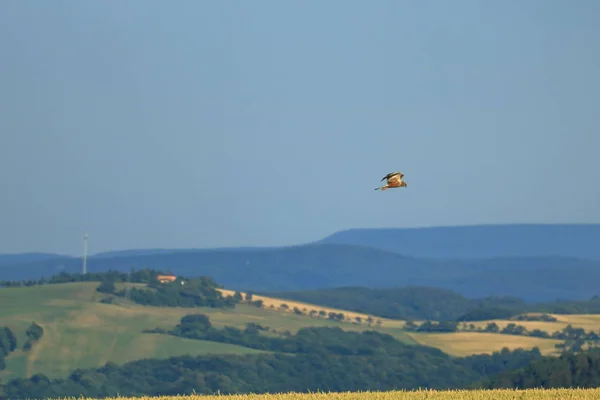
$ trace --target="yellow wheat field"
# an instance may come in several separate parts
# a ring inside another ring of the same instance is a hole
[[[406,334],[419,343],[424,345],[438,348],[450,355],[462,357],[475,354],[490,353],[496,351],[501,351],[503,347],[513,350],[518,348],[527,349],[538,347],[541,353],[545,355],[553,355],[556,351],[555,345],[562,342],[561,340],[530,337],[528,336],[509,335],[496,333],[478,332],[429,333],[420,333],[410,332]]]
[[[445,391],[424,390],[410,391],[367,392],[323,393],[296,393],[241,395],[199,396],[175,396],[153,397],[139,397],[133,398],[127,397],[109,398],[105,400],[393,400],[397,399],[406,400],[419,400],[423,399],[434,400],[481,400],[485,399],[504,400],[512,399],[533,400],[547,400],[554,399],[559,400],[577,399],[581,400],[594,399],[600,399],[600,389],[539,389],[517,390],[506,389],[508,390],[467,390]]]
[[[388,319],[367,314],[321,306],[297,301],[262,296],[253,294],[252,300],[262,300],[264,308],[268,309],[272,307],[283,312],[284,309],[280,308],[282,304],[286,304],[289,307],[284,311],[292,312],[295,307],[307,314],[312,310],[318,312],[322,310],[327,313],[332,312],[339,313],[343,313],[346,321],[353,322],[357,316],[364,321],[370,317],[375,321],[381,321],[381,326],[388,327],[401,328],[405,325],[405,321]],[[236,291],[225,289],[217,289],[225,296],[234,295]],[[240,292],[243,297],[245,298],[246,293]]]

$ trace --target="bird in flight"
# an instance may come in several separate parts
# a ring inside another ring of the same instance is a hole
[[[392,188],[407,187],[407,184],[402,179],[404,176],[404,174],[400,172],[390,172],[380,180],[387,180],[387,184],[381,187],[376,188],[373,190],[380,190],[384,191],[388,189],[388,188]]]

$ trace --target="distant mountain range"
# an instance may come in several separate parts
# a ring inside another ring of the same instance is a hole
[[[470,258],[558,256],[600,260],[600,224],[509,224],[505,225],[486,225],[443,227],[371,229],[352,229],[338,232],[319,241],[319,243],[330,243],[366,246],[416,257],[437,258]]]
[[[186,276],[209,275],[225,287],[247,291],[286,291],[355,286],[386,288],[414,285],[450,289],[470,298],[497,295],[517,296],[527,301],[552,301],[558,299],[582,300],[600,294],[600,224],[590,225],[501,225],[392,229],[355,229],[336,233],[317,242],[295,246],[271,248],[169,249],[142,249],[101,253],[88,257],[88,272],[114,269],[124,271],[148,267]],[[76,272],[81,270],[81,258],[41,253],[0,255],[0,280],[35,279],[64,271]]]

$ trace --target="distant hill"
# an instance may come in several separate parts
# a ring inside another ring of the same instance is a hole
[[[133,249],[110,251],[98,253],[88,256],[88,258],[107,258],[129,256],[131,256],[165,254],[182,253],[188,253],[219,250],[219,251],[225,251],[233,252],[242,251],[256,251],[273,249],[277,249],[277,247],[225,247],[221,248],[210,249],[192,248],[178,248],[170,249],[166,248],[146,249]]]
[[[411,257],[387,251],[362,246],[335,244],[312,244],[308,245],[266,249],[220,249],[184,251],[170,253],[144,254],[115,257],[91,257],[88,261],[88,272],[102,272],[111,269],[122,271],[147,267],[186,276],[208,275],[228,288],[245,291],[277,291],[304,290],[350,286],[361,286],[375,288],[389,288],[407,286],[428,286],[453,290],[467,297],[485,297],[493,295],[515,296],[528,301],[550,301],[558,299],[588,299],[600,292],[596,283],[600,280],[600,261],[563,257],[510,257],[474,260],[437,260]],[[0,267],[2,280],[38,279],[43,276],[51,276],[61,271],[76,272],[81,271],[81,258],[60,257],[51,259]]]
[[[28,263],[41,261],[46,260],[54,260],[64,258],[70,258],[67,256],[51,253],[47,253],[33,252],[31,253],[24,253],[4,254],[0,254],[0,266],[5,265],[13,265],[23,263]]]
[[[469,299],[456,292],[446,289],[416,286],[385,289],[377,289],[362,287],[348,287],[302,291],[272,292],[264,293],[268,296],[290,299],[304,302],[360,312],[387,318],[407,320],[455,320],[470,311],[483,307],[500,307],[515,310],[525,309],[526,305],[523,301],[517,298],[507,298],[503,297],[484,299]]]
[[[600,260],[600,224],[509,224],[503,225],[454,226],[450,227],[367,229],[351,229],[335,233],[319,241],[324,244],[343,244],[367,246],[415,257],[440,258],[472,258],[560,256]]]

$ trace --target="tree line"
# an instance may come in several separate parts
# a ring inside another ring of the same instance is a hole
[[[591,350],[576,353],[570,352],[565,352],[558,357],[543,357],[525,366],[503,371],[493,376],[486,377],[479,383],[472,385],[473,388],[484,388],[488,389],[501,388],[516,388],[520,389],[539,388],[595,388],[600,386],[600,349],[589,349]]]
[[[69,273],[64,271],[46,278],[23,280],[4,280],[0,281],[0,287],[26,287],[42,285],[81,282],[100,282],[105,281],[139,283],[158,283],[157,275],[166,275],[165,271],[147,268],[136,270],[132,268],[129,272],[123,272],[112,270],[104,272],[89,272],[85,274],[77,273]]]

